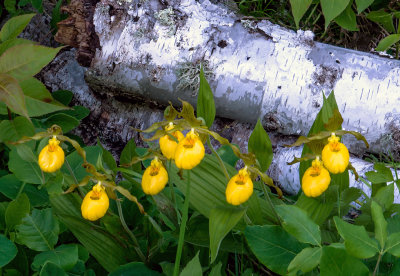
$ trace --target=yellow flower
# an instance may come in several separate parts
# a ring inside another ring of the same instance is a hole
[[[328,144],[324,148],[322,152],[322,160],[326,169],[330,172],[334,174],[343,173],[347,169],[349,162],[349,152],[345,145],[339,142],[340,138],[336,136],[333,132],[331,136],[328,140]]]
[[[49,140],[49,142],[41,151],[39,155],[38,162],[40,167],[42,171],[50,173],[54,172],[60,169],[62,166],[64,162],[64,153],[63,149],[59,146],[60,141],[58,140],[57,140],[56,136],[53,136],[53,138]]]
[[[165,135],[159,139],[160,148],[163,155],[168,159],[174,159],[176,148],[178,144],[175,140],[173,140],[169,135]],[[184,137],[184,135],[179,131],[175,131],[170,134],[173,136],[180,142]],[[164,129],[167,131],[172,130],[174,127],[172,122],[170,122],[168,126]]]
[[[317,197],[327,190],[331,180],[329,172],[322,166],[323,162],[319,160],[319,156],[312,162],[312,166],[307,169],[304,174],[302,180],[302,189],[305,195],[309,197]]]
[[[104,187],[102,186],[100,180],[93,188],[92,190],[88,192],[83,200],[81,207],[82,216],[86,219],[92,221],[98,220],[103,217],[106,213],[109,207],[109,199],[106,192]]]
[[[142,177],[142,183],[141,183],[144,193],[151,195],[154,195],[160,192],[166,185],[168,181],[168,174],[161,161],[159,161],[157,157],[153,160],[152,159],[151,165],[147,168],[146,169]]]
[[[192,128],[191,130],[182,141],[180,141],[176,149],[175,156],[175,163],[177,167],[181,169],[185,169],[189,170],[192,169],[198,165],[204,157],[205,153],[205,148],[198,135]]]
[[[247,167],[246,167],[238,171],[240,172],[231,178],[227,186],[226,191],[226,198],[227,202],[233,205],[239,205],[245,202],[249,199],[253,192],[253,183],[247,170]]]

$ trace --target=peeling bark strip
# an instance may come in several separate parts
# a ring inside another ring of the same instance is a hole
[[[77,60],[82,66],[89,67],[95,54],[96,48],[99,48],[99,40],[95,32],[93,22],[93,16],[95,7],[98,0],[71,0],[70,4],[66,7],[62,7],[62,11],[71,15],[68,18],[58,23],[58,31],[55,36],[55,40],[61,43],[77,48],[76,57]]]
[[[400,62],[368,54],[313,42],[313,34],[309,32],[293,32],[265,21],[255,22],[244,20],[227,8],[209,1],[181,0],[167,1],[149,0],[143,1],[101,0],[96,7],[94,18],[95,29],[100,40],[101,50],[97,51],[91,67],[87,74],[87,81],[97,92],[133,98],[139,97],[165,105],[169,100],[178,105],[178,97],[195,104],[195,90],[179,90],[178,87],[188,87],[182,84],[194,81],[197,63],[206,61],[213,74],[208,79],[215,94],[218,116],[254,123],[257,118],[263,118],[263,126],[284,134],[306,134],[322,104],[322,90],[327,95],[334,89],[338,104],[345,120],[344,128],[361,132],[370,143],[372,152],[391,151],[400,158],[400,84],[399,80]],[[362,154],[366,148],[352,138],[346,137],[345,142],[354,154]],[[192,66],[193,70],[182,69]]]

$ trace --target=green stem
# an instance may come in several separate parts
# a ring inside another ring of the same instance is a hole
[[[122,225],[125,230],[130,237],[134,244],[134,248],[136,252],[142,261],[143,262],[145,263],[146,262],[146,258],[142,252],[140,248],[139,244],[135,236],[130,230],[125,221],[124,216],[123,214],[120,200],[117,198],[116,202],[120,219]]]
[[[189,201],[190,195],[190,170],[187,171],[187,175],[188,181],[186,191],[184,204],[183,209],[182,219],[180,227],[179,238],[177,251],[175,261],[174,271],[173,276],[178,276],[179,273],[180,263],[182,252],[186,227],[186,225],[188,218]]]
[[[398,41],[396,44],[396,59],[399,59],[399,47],[400,45]]]
[[[207,143],[210,148],[212,152],[217,158],[220,164],[221,168],[222,169],[225,176],[228,182],[230,179],[230,177],[226,168],[223,161],[219,155],[215,150],[212,145],[209,137],[207,137]]]
[[[23,190],[26,184],[26,182],[23,182],[22,185],[19,190],[17,194],[16,199],[19,197]]]
[[[70,174],[73,178],[75,183],[78,187],[78,191],[79,191],[81,197],[84,198],[84,194],[79,185],[79,183],[69,163],[67,159],[65,157],[65,163]]]
[[[261,185],[266,199],[270,206],[270,207],[272,210],[276,218],[279,223],[279,225],[283,226],[282,225],[282,223],[280,218],[276,211],[274,206],[269,195],[268,191],[267,191],[264,183],[262,181]]]
[[[373,276],[375,276],[378,270],[382,255],[382,252],[380,252],[379,255],[375,268],[373,274]]]
[[[313,9],[310,14],[306,20],[304,24],[304,26],[308,26],[307,25],[312,16],[315,12],[318,6],[318,4],[315,4],[314,8]]]
[[[168,181],[169,181],[170,190],[171,194],[171,199],[173,203],[175,211],[176,212],[178,225],[180,224],[180,214],[178,210],[176,199],[175,195],[173,182],[169,179],[171,178],[169,177]],[[170,176],[171,174],[171,160],[168,160],[168,175]]]

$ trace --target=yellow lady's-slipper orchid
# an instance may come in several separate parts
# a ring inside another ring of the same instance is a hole
[[[159,143],[162,154],[168,159],[174,159],[175,155],[175,153],[178,143],[174,140],[168,135],[165,135],[159,139]],[[184,135],[179,131],[175,131],[170,134],[175,137],[179,143],[183,138],[184,140]],[[172,122],[170,122],[168,126],[164,129],[167,131],[172,130],[174,127]]]
[[[226,190],[226,198],[227,202],[233,205],[239,205],[245,202],[249,199],[253,192],[253,183],[247,170],[247,167],[242,168],[244,169],[239,170],[238,174],[232,177],[228,183]]]
[[[176,149],[175,156],[175,163],[178,168],[188,170],[192,169],[198,165],[204,157],[205,153],[205,149],[203,144],[198,135],[192,128],[191,131],[187,133],[186,137],[180,141]]]
[[[59,145],[60,141],[55,137],[57,136],[53,136],[53,138],[49,140],[48,145],[45,146],[41,151],[38,158],[38,163],[42,171],[50,173],[54,172],[60,169],[62,166],[64,162],[65,155],[63,150]]]
[[[307,169],[304,174],[302,180],[302,189],[305,195],[309,197],[317,197],[327,190],[331,180],[330,174],[329,174],[328,170],[323,167],[323,162],[319,160],[319,156],[312,162],[312,166]]]
[[[349,162],[349,152],[347,148],[344,144],[339,142],[340,138],[339,139],[333,132],[331,136],[332,137],[328,138],[328,143],[322,151],[322,160],[326,169],[330,172],[334,174],[343,173],[348,166]]]
[[[146,169],[142,177],[142,183],[141,181],[142,188],[144,192],[145,193],[149,195],[154,195],[158,193],[163,190],[163,189],[166,185],[168,181],[168,174],[161,161],[159,161],[157,157],[155,159],[151,161],[151,165],[147,168]]]
[[[82,217],[88,220],[93,221],[97,220],[103,217],[106,213],[109,207],[109,199],[105,190],[104,186],[102,186],[100,180],[92,189],[92,190],[88,192],[83,200],[81,207]]]

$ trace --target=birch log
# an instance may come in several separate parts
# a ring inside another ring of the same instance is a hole
[[[370,143],[372,152],[392,152],[396,158],[400,158],[400,125],[399,106],[400,102],[399,61],[314,42],[312,32],[294,32],[265,21],[246,21],[222,4],[214,4],[207,0],[200,1],[190,0],[148,0],[144,1],[102,0],[96,6],[93,21],[100,45],[86,75],[86,80],[95,91],[105,94],[153,101],[165,105],[169,100],[178,105],[178,97],[195,104],[195,89],[197,73],[196,64],[205,63],[209,72],[208,78],[215,96],[218,116],[254,123],[260,117],[266,129],[284,134],[306,135],[322,103],[322,91],[327,95],[334,89],[340,111],[344,118],[343,128],[362,132]],[[345,141],[353,154],[361,156],[366,148],[353,138],[346,137]]]

